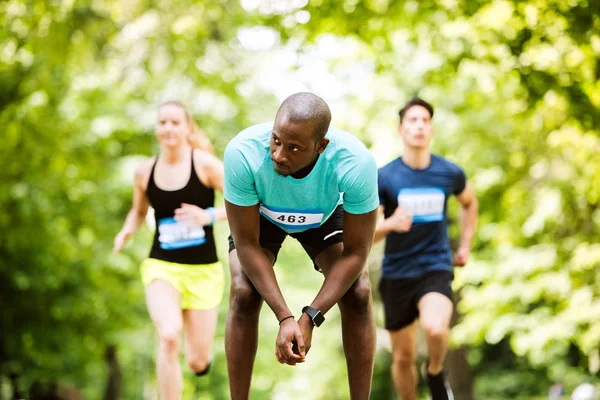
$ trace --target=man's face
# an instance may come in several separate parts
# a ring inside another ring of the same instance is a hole
[[[313,123],[301,123],[295,124],[288,121],[285,116],[278,116],[274,124],[270,142],[270,153],[274,168],[279,175],[286,176],[291,175],[306,167],[312,163],[318,155],[323,152],[328,143],[328,139],[324,139],[318,142],[315,140]]]
[[[398,130],[404,141],[405,146],[416,148],[427,148],[433,135],[433,130],[431,120],[431,115],[427,109],[418,105],[414,105],[407,110],[399,126]]]

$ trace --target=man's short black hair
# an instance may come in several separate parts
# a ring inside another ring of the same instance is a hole
[[[434,114],[434,110],[431,104],[430,104],[424,100],[418,97],[414,97],[408,101],[399,112],[400,122],[402,122],[404,116],[409,109],[414,106],[419,106],[423,107],[428,110],[430,114],[430,118],[432,118]]]
[[[313,124],[315,138],[319,141],[323,139],[328,131],[331,119],[331,113],[329,107],[323,99],[311,93],[305,92],[301,92],[292,95],[285,99],[278,110],[277,115],[285,116],[288,121],[295,124],[304,123],[308,122]]]

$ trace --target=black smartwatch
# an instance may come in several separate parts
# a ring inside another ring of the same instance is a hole
[[[302,312],[307,314],[310,318],[312,322],[315,327],[319,327],[324,321],[325,319],[322,313],[318,310],[314,308],[309,306],[305,306],[304,308],[303,306]]]

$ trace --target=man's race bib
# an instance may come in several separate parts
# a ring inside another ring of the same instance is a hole
[[[306,229],[319,227],[325,213],[321,210],[298,210],[270,207],[261,204],[260,209],[261,214],[280,227],[289,229],[292,228],[299,228]]]
[[[435,222],[444,220],[444,213],[445,193],[441,188],[418,188],[400,189],[398,196],[398,205],[408,212],[412,214],[413,222]]]
[[[160,220],[159,221],[158,231],[159,233],[158,240],[162,249],[167,250],[177,249],[202,245],[206,241],[204,228],[200,226],[191,226],[177,221],[173,218],[165,218]]]

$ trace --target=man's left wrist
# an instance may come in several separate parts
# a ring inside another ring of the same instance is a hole
[[[314,325],[311,319],[306,313],[302,313],[299,322],[306,323],[312,330],[314,327]]]
[[[302,309],[302,313],[307,315],[313,326],[319,327],[324,321],[325,319],[323,315],[320,310],[317,309],[310,306],[306,306]]]

